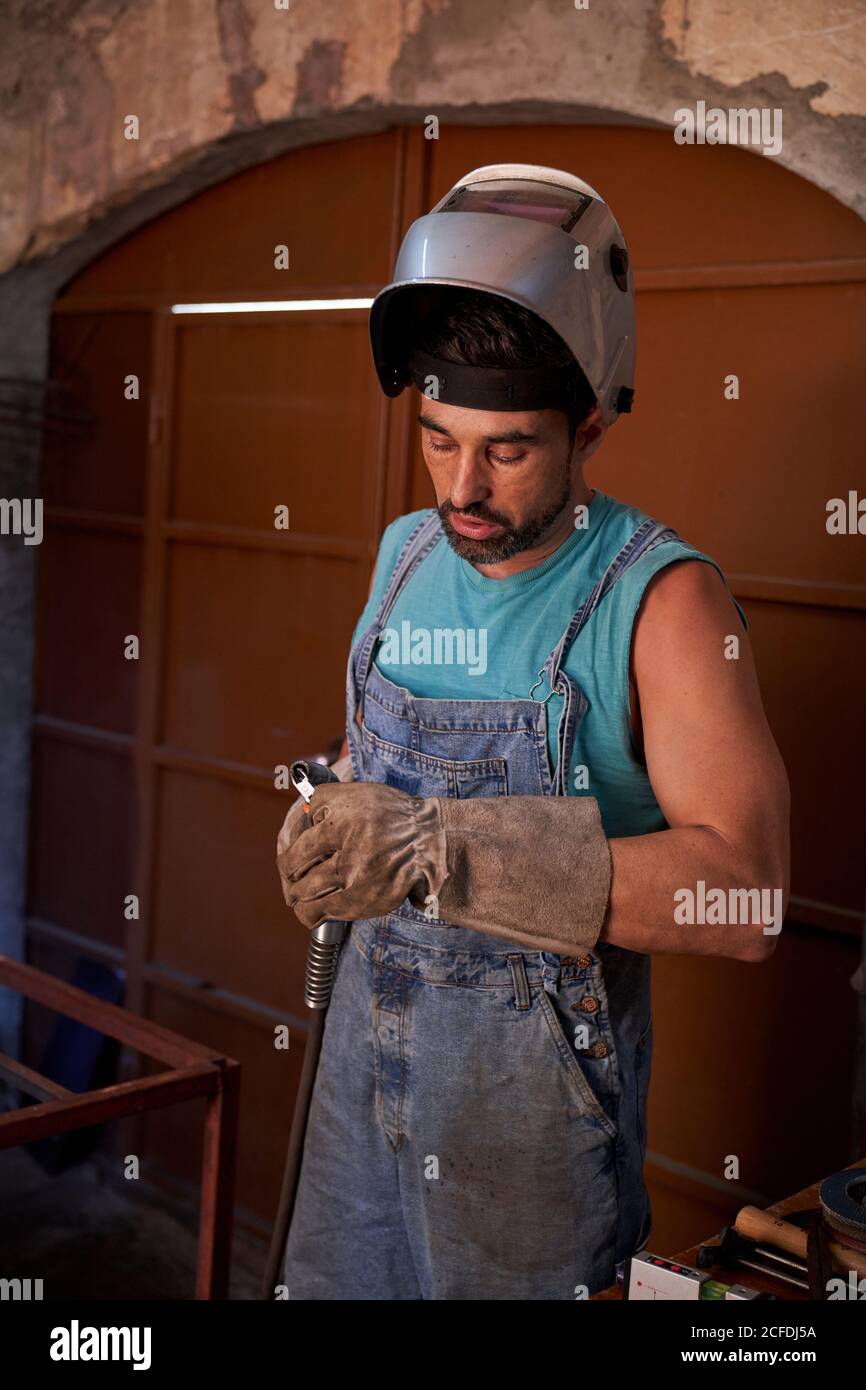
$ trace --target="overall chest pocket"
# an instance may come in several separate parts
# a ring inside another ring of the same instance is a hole
[[[472,760],[447,759],[419,752],[380,738],[362,724],[361,729],[370,780],[381,781],[413,795],[454,798],[508,796],[507,759],[498,757]]]

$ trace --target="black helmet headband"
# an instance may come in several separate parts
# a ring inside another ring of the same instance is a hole
[[[577,399],[577,373],[573,362],[558,366],[499,368],[458,363],[414,349],[409,353],[408,366],[412,380],[422,394],[451,405],[494,411],[540,410],[546,408],[565,409]]]

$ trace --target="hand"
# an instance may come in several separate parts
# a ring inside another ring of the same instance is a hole
[[[306,803],[299,794],[287,814],[278,836],[276,860],[285,898],[285,874],[284,869],[286,857],[299,835],[307,829],[310,823],[310,816],[305,814]],[[347,755],[332,763],[332,770],[342,783],[351,782],[352,778],[351,756]]]
[[[305,814],[305,801],[299,794],[285,817],[277,839],[277,848],[276,861],[286,904],[291,905],[286,895],[286,857],[298,838],[306,829],[309,823],[309,816]]]
[[[447,874],[445,838],[437,799],[419,798],[379,782],[353,782],[345,784],[323,784],[316,789],[311,802],[311,827],[302,834],[289,830],[286,849],[278,858],[285,900],[304,924],[311,928],[327,920],[350,921],[383,915],[396,909],[414,891],[437,894]]]

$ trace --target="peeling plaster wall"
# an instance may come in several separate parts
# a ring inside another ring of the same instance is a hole
[[[863,56],[866,51],[866,9],[860,0],[823,0],[819,5],[791,4],[789,0],[743,0],[735,6],[722,6],[715,0],[662,0],[663,35],[672,42],[677,59],[684,61],[692,75],[711,77],[729,86],[754,80],[771,69],[783,75],[795,89],[808,89],[811,110],[827,115],[866,115],[866,85]]]
[[[376,115],[373,127],[434,112],[441,120],[512,121],[531,105],[533,120],[572,119],[587,107],[671,125],[675,109],[702,98],[710,104],[782,107],[785,141],[780,160],[863,212],[866,206],[860,171],[866,162],[865,8],[860,0],[744,0],[591,0],[584,11],[568,0],[281,0],[200,0],[12,0],[0,21],[0,118],[4,131],[4,174],[0,205],[0,271],[56,250],[109,208],[172,179],[223,140],[282,123],[284,149],[292,143],[287,124],[300,118],[343,116],[342,134],[353,134],[357,119]],[[140,139],[124,139],[123,122],[128,114],[139,117]]]
[[[649,122],[672,126],[676,109],[704,100],[708,106],[782,108],[784,143],[778,160],[866,216],[866,86],[862,59],[866,13],[859,0],[667,0],[590,0],[582,10],[571,0],[62,0],[7,0],[0,13],[0,375],[41,381],[47,370],[49,316],[53,295],[85,264],[146,221],[231,174],[301,145],[344,138],[438,115],[442,127],[454,123]],[[34,552],[17,538],[0,538],[0,951],[20,954],[22,938],[30,731]],[[34,436],[13,446],[0,439],[0,496],[38,496],[39,440]],[[16,1051],[17,1005],[0,991],[0,1049]],[[138,117],[140,139],[124,139],[124,119]]]

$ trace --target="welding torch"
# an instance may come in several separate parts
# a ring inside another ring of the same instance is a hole
[[[262,1299],[270,1301],[273,1297],[296,1198],[303,1148],[324,1026],[324,1016],[330,1001],[339,955],[349,924],[345,922],[328,920],[310,931],[306,965],[304,997],[311,1014],[305,1045],[303,1064],[293,1116],[279,1205],[262,1287]],[[317,785],[340,780],[329,766],[312,760],[300,760],[292,763],[290,773],[293,784],[304,800],[305,830],[311,823],[311,801]]]

